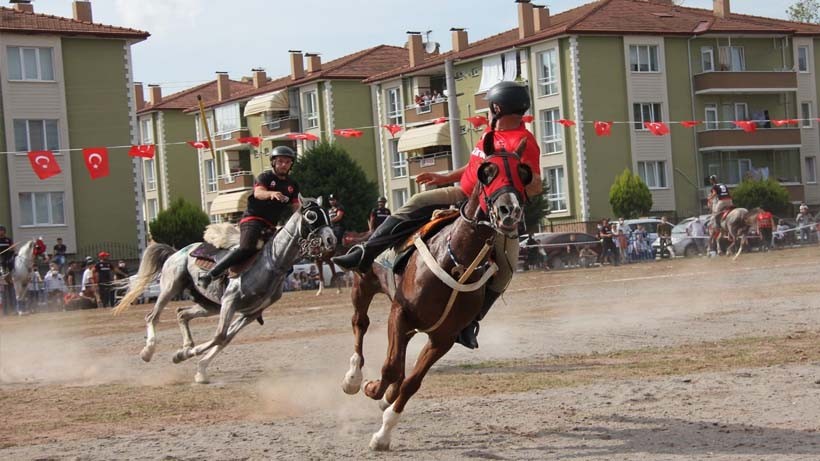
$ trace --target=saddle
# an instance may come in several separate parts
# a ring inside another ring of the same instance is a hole
[[[385,252],[377,258],[376,262],[386,268],[391,269],[394,274],[399,275],[403,272],[410,257],[416,249],[414,242],[417,237],[419,237],[426,242],[445,227],[455,221],[459,215],[459,210],[455,209],[445,209],[434,212],[433,216],[414,233],[391,249]]]
[[[204,271],[208,271],[215,266],[218,261],[227,253],[239,245],[232,245],[227,248],[221,248],[216,246],[209,242],[205,241],[200,244],[201,245],[188,255],[195,259],[195,265]],[[263,232],[256,246],[258,251],[242,263],[232,266],[228,270],[226,275],[230,278],[234,278],[238,277],[248,269],[256,260],[265,244],[276,233],[271,230]]]

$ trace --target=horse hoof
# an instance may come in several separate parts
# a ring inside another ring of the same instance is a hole
[[[383,440],[378,437],[377,434],[374,434],[370,441],[369,448],[374,451],[389,451],[390,447],[390,440]]]
[[[380,410],[384,411],[392,405],[390,402],[388,402],[386,397],[383,397],[378,403]]]
[[[358,393],[361,387],[362,378],[360,372],[358,377],[346,375],[343,381],[342,385],[342,389],[346,394],[350,395],[354,395]]]
[[[195,375],[195,380],[194,378],[195,383],[200,384],[208,384],[209,382],[209,378],[206,373],[202,372],[197,372]]]
[[[142,349],[140,353],[140,355],[141,359],[145,362],[150,362],[154,353],[154,349],[147,346]]]
[[[188,358],[186,349],[183,349],[179,350],[173,355],[172,360],[173,363],[176,364],[180,363],[184,361]]]

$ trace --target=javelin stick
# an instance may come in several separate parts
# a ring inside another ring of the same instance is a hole
[[[217,178],[221,177],[219,176],[220,168],[219,163],[217,159],[210,132],[204,110],[204,107],[201,95],[197,95],[198,104],[200,112],[200,117],[209,146],[215,166],[215,170]]]

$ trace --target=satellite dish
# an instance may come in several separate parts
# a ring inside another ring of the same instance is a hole
[[[437,42],[431,42],[429,41],[424,44],[425,48],[425,52],[429,54],[438,53],[440,46],[441,45]]]

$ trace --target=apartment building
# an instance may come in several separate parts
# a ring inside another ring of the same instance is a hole
[[[131,46],[148,38],[148,32],[94,23],[90,1],[74,1],[74,17],[66,18],[37,14],[31,3],[17,2],[13,8],[0,7],[0,145],[5,153],[0,159],[0,222],[4,224],[16,241],[42,236],[50,247],[61,236],[70,253],[95,254],[100,249],[106,249],[117,257],[135,257],[145,238],[139,190],[139,164],[127,155],[127,148],[109,150],[110,173],[108,177],[91,180],[79,149],[96,146],[128,146],[137,140],[135,106],[131,93],[132,75]],[[39,150],[52,150],[63,173],[44,180],[38,180],[25,153]]]

